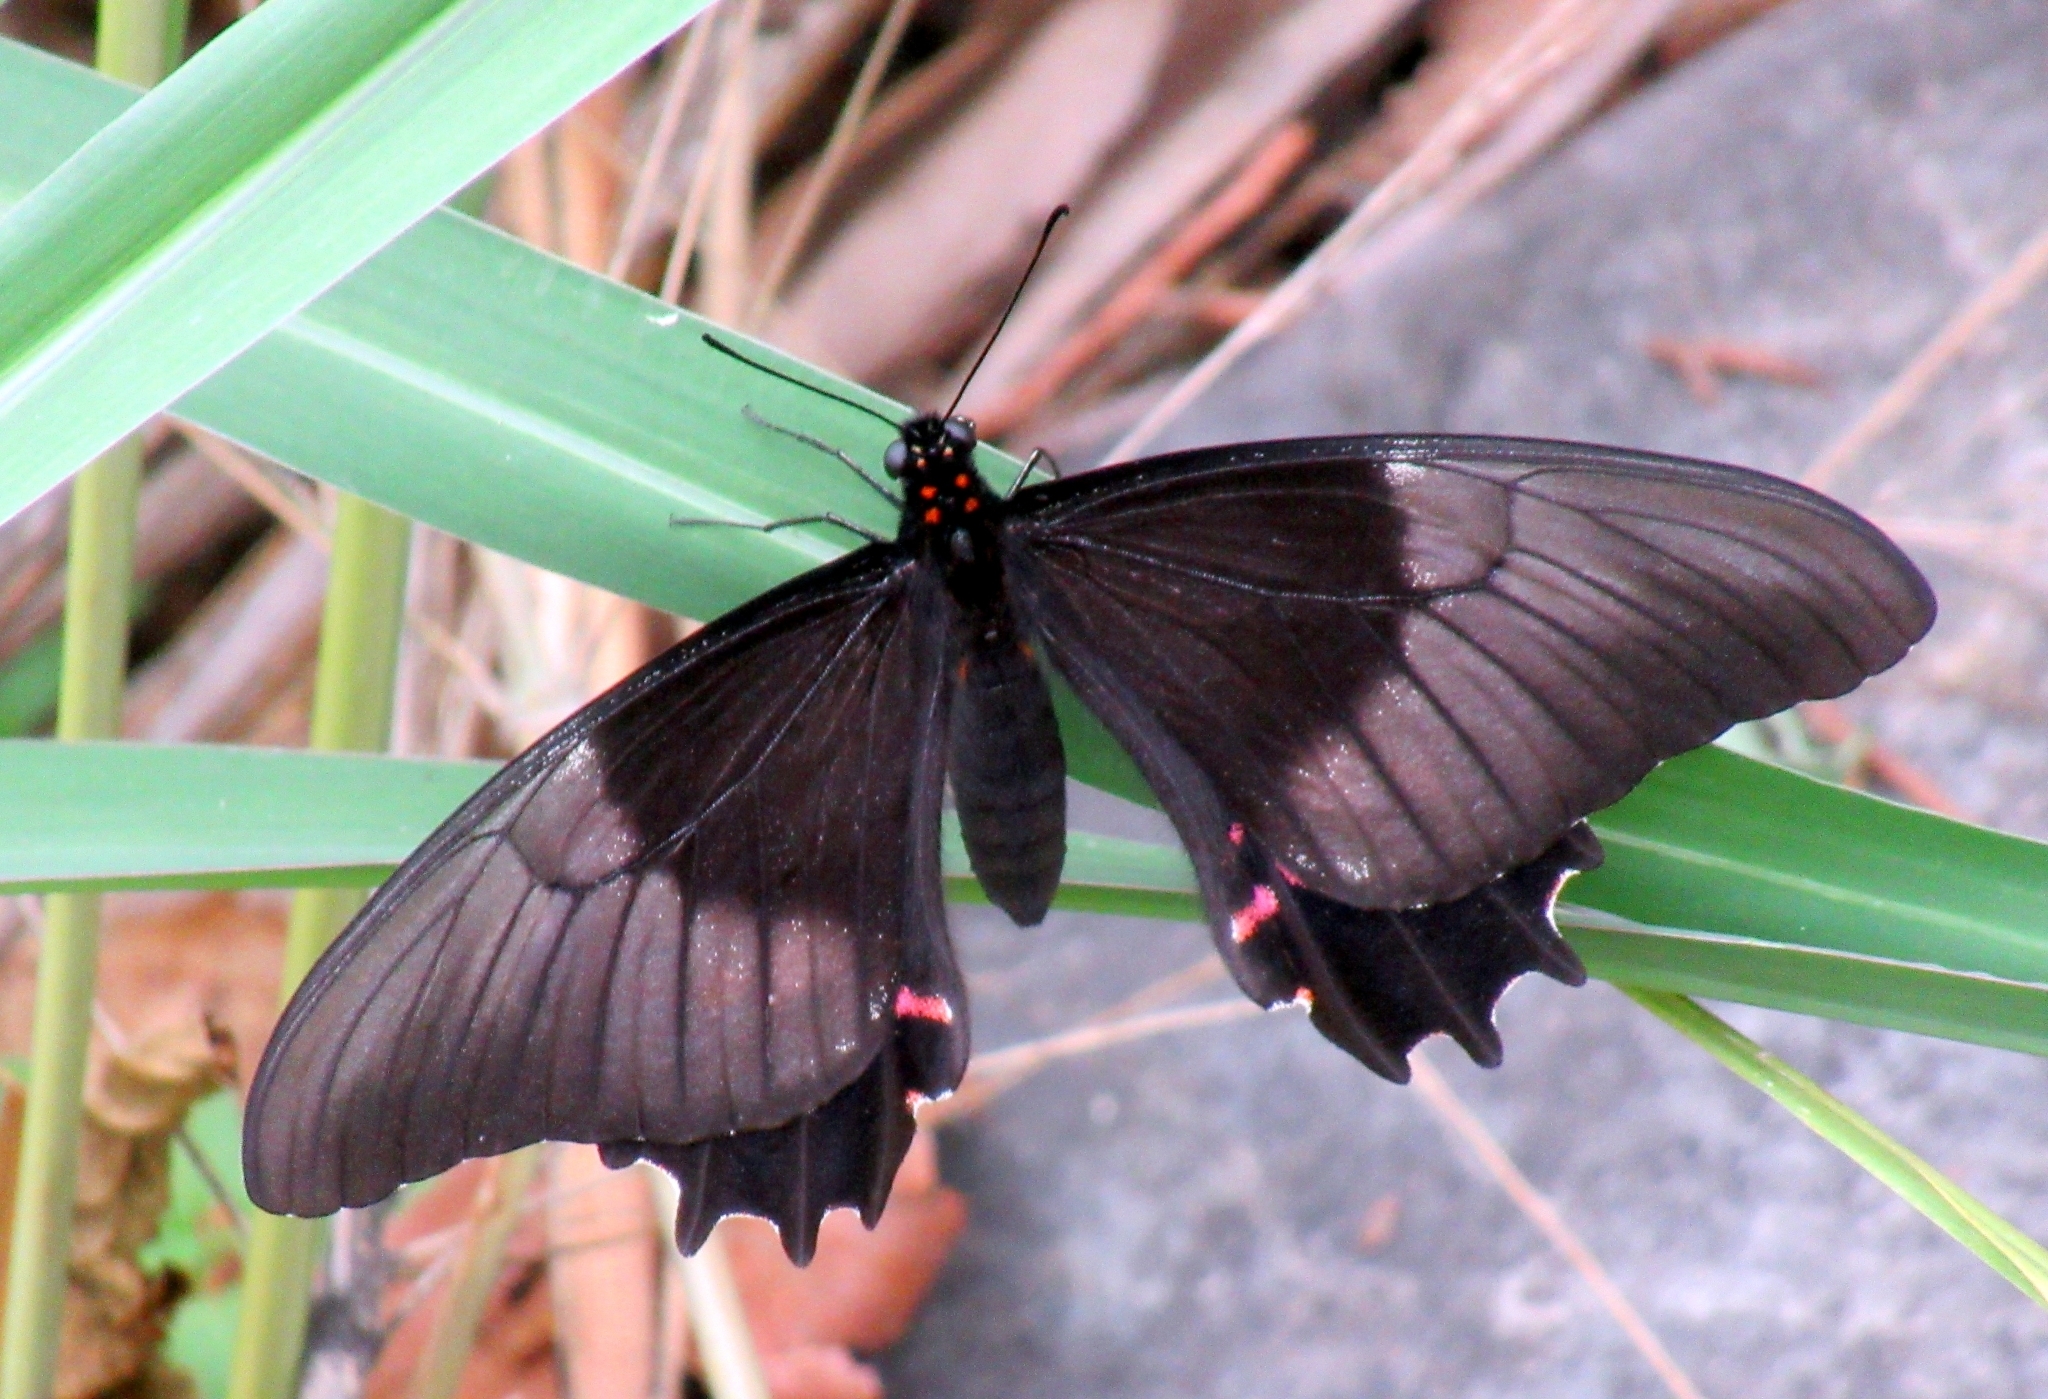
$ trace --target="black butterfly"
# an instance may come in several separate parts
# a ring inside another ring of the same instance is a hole
[[[1049,662],[1130,753],[1187,845],[1218,949],[1245,993],[1266,1006],[1302,1003],[1320,1032],[1381,1075],[1404,1082],[1410,1048],[1441,1030],[1484,1065],[1501,1059],[1491,1009],[1507,982],[1532,969],[1576,985],[1585,972],[1549,917],[1563,879],[1601,860],[1584,817],[1621,797],[1660,761],[1797,701],[1837,695],[1892,664],[1932,625],[1934,597],[1911,563],[1868,522],[1808,490],[1739,468],[1600,447],[1493,437],[1377,436],[1244,444],[1164,455],[998,495],[976,471],[972,422],[930,414],[904,424],[884,463],[902,491],[900,530],[718,619],[571,717],[487,783],[385,884],[310,973],[273,1035],[250,1094],[244,1163],[251,1199],[277,1213],[318,1214],[375,1201],[405,1182],[545,1138],[598,1143],[610,1164],[652,1159],[681,1181],[678,1242],[693,1250],[724,1213],[765,1214],[801,1263],[828,1208],[850,1204],[873,1224],[913,1130],[912,1103],[952,1090],[967,1065],[967,1007],[943,912],[938,826],[949,777],[974,872],[993,901],[1022,925],[1041,921],[1057,888],[1064,849],[1064,759],[1043,668]]]

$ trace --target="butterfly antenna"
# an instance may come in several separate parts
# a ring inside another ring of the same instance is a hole
[[[951,418],[1014,310],[1042,255],[1057,224],[1071,212],[1069,206],[1062,204],[1053,210],[1043,228],[1035,250],[1026,268],[993,331],[974,362],[943,417]]]
[[[901,431],[901,424],[884,414],[864,404],[826,389],[754,359],[706,332],[701,338],[706,345],[758,371],[864,413],[886,424],[893,430]]]

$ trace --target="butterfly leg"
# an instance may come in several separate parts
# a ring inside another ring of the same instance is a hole
[[[849,454],[817,437],[772,421],[760,415],[749,405],[742,405],[742,414],[750,423],[790,438],[834,458],[850,470],[881,497],[900,509],[901,500],[878,480],[872,476]]]
[[[671,528],[710,526],[719,526],[768,533],[802,525],[829,524],[858,535],[870,543],[884,542],[883,536],[833,513],[797,517],[765,523],[754,523],[705,518],[671,516],[669,522]]]
[[[1013,495],[1024,483],[1035,469],[1043,468],[1046,474],[1054,480],[1061,479],[1062,474],[1056,459],[1042,448],[1034,448],[1005,493],[1005,497]]]

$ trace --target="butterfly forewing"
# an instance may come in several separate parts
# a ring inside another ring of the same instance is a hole
[[[1343,438],[1222,448],[1152,459],[1024,492],[1005,527],[1011,589],[1064,669],[1095,669],[1210,781],[1225,819],[1245,823],[1285,872],[1319,893],[1364,908],[1409,908],[1452,900],[1538,856],[1579,818],[1619,798],[1657,762],[1797,700],[1836,695],[1894,662],[1932,621],[1932,597],[1908,561],[1859,517],[1795,486],[1734,468],[1569,444],[1474,438]]]
[[[315,968],[279,1027],[252,1091],[246,1159],[251,1196],[267,1208],[306,1215],[366,1203],[463,1160],[543,1139],[672,1144],[781,1127],[828,1102],[895,1044],[898,996],[905,989],[964,1011],[945,938],[937,856],[947,620],[935,581],[889,548],[875,548],[811,575],[713,624],[572,718],[495,778],[391,879]],[[928,1076],[957,1075],[961,1046],[949,1043]]]

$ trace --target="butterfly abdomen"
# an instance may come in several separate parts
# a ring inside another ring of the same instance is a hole
[[[992,902],[1023,927],[1041,922],[1058,887],[1065,849],[1064,752],[1046,682],[1029,648],[1008,625],[989,629],[971,624],[963,632],[951,710],[948,769],[971,867]]]

